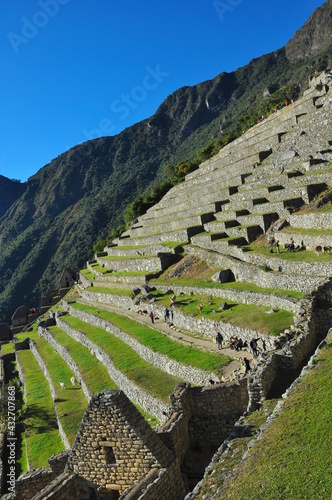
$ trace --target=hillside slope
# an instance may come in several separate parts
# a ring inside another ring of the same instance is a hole
[[[263,96],[267,88],[278,88],[283,85],[295,82],[305,87],[309,73],[315,69],[328,66],[332,60],[329,41],[331,22],[330,14],[332,2],[328,1],[314,13],[311,19],[285,48],[252,61],[246,66],[232,73],[222,73],[213,79],[194,86],[182,88],[167,97],[152,117],[128,128],[116,136],[97,139],[75,147],[63,154],[41,169],[24,184],[24,193],[14,201],[0,220],[0,271],[2,278],[0,298],[0,321],[8,320],[14,309],[20,304],[35,305],[44,291],[55,285],[64,266],[69,266],[78,270],[91,255],[92,246],[99,238],[104,237],[120,223],[125,206],[161,176],[165,165],[193,158],[197,151],[218,135],[221,125],[224,131],[236,126],[238,118],[242,113],[254,107]],[[298,58],[296,52],[302,38],[306,40],[306,51]],[[0,187],[0,196],[5,191]]]

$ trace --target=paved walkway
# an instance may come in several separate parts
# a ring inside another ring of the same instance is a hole
[[[146,324],[167,335],[177,341],[189,345],[187,344],[212,352],[219,352],[225,356],[229,356],[232,360],[227,366],[223,367],[222,373],[225,380],[231,379],[240,374],[244,374],[244,369],[243,356],[247,357],[252,365],[253,358],[251,352],[246,349],[240,351],[236,351],[224,346],[220,352],[215,341],[211,339],[206,338],[201,334],[188,332],[178,328],[170,323],[166,323],[163,318],[155,318],[153,325],[148,315],[141,314],[131,309],[123,309],[119,307],[94,301],[79,297],[80,302],[97,307],[101,309],[108,310],[133,319],[142,324]]]

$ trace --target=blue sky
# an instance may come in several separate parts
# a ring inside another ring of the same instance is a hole
[[[192,85],[214,77],[223,71],[230,72],[248,63],[251,59],[282,47],[305,22],[316,8],[323,4],[324,0],[168,0],[164,2],[153,0],[39,0],[2,0],[0,54],[0,102],[1,106],[0,137],[0,174],[10,178],[25,180],[58,155],[75,145],[100,136],[118,134],[125,128],[152,115],[167,95],[183,86]]]

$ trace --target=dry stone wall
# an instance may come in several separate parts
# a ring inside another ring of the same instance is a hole
[[[108,390],[101,393],[93,398],[83,418],[81,427],[74,444],[71,455],[68,461],[68,469],[83,478],[97,486],[101,490],[116,490],[122,493],[139,479],[149,473],[151,469],[162,469],[169,468],[175,459],[171,453],[139,413],[121,391],[112,391]],[[181,475],[177,473],[177,483],[169,484],[170,490],[173,490],[174,498],[180,498],[179,493],[184,496],[185,490]]]

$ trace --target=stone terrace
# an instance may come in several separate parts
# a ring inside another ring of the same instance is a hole
[[[332,224],[328,212],[317,215],[295,213],[331,186],[332,153],[331,92],[322,73],[300,99],[260,122],[186,177],[185,182],[172,188],[161,201],[136,220],[131,227],[87,264],[89,272],[81,275],[81,287],[77,288],[80,302],[96,308],[96,316],[75,312],[68,302],[62,304],[71,315],[119,336],[137,352],[165,372],[178,374],[183,368],[150,349],[145,349],[109,324],[103,323],[98,315],[101,310],[121,311],[131,319],[145,308],[145,323],[151,310],[162,319],[163,310],[145,284],[185,256],[194,256],[221,270],[219,283],[226,281],[225,286],[202,287],[174,285],[171,289],[161,283],[160,290],[170,297],[170,305],[181,294],[214,297],[251,305],[269,307],[272,315],[277,308],[294,314],[293,337],[286,350],[274,350],[274,337],[250,329],[210,320],[202,314],[185,315],[174,306],[172,323],[158,327],[168,336],[190,345],[217,349],[214,340],[217,329],[222,331],[226,342],[236,335],[249,342],[252,337],[259,338],[267,350],[252,365],[255,376],[245,377],[237,358],[243,354],[234,354],[232,369],[220,382],[213,374],[193,370],[185,379],[195,384],[202,376],[203,388],[180,384],[170,399],[170,406],[151,401],[114,370],[101,347],[86,340],[82,334],[79,339],[108,369],[122,391],[106,391],[95,397],[87,393],[89,404],[62,477],[58,476],[57,487],[63,481],[84,482],[82,488],[90,487],[97,498],[164,498],[170,490],[174,499],[180,498],[198,482],[214,452],[246,408],[253,408],[266,398],[280,367],[294,370],[304,360],[316,341],[317,328],[326,329],[331,318],[321,318],[312,309],[316,299],[309,296],[313,289],[328,303],[331,285],[323,285],[331,275],[332,260],[323,262],[289,261],[275,255],[267,256],[243,248],[264,233],[286,244],[292,236],[296,245],[304,238],[308,251],[318,245],[329,247],[332,242]],[[155,413],[163,423],[156,432],[151,430],[126,397]],[[302,301],[278,293],[286,290],[308,293]],[[70,337],[74,335],[59,315],[55,321]],[[245,291],[245,282],[262,288],[258,292]],[[228,281],[243,285],[243,290],[232,289]],[[52,498],[64,498],[64,486]],[[21,479],[22,498],[29,498]],[[283,345],[285,340],[282,332],[277,338]],[[110,421],[110,426],[105,424],[105,415]],[[213,378],[211,385],[206,377]]]

